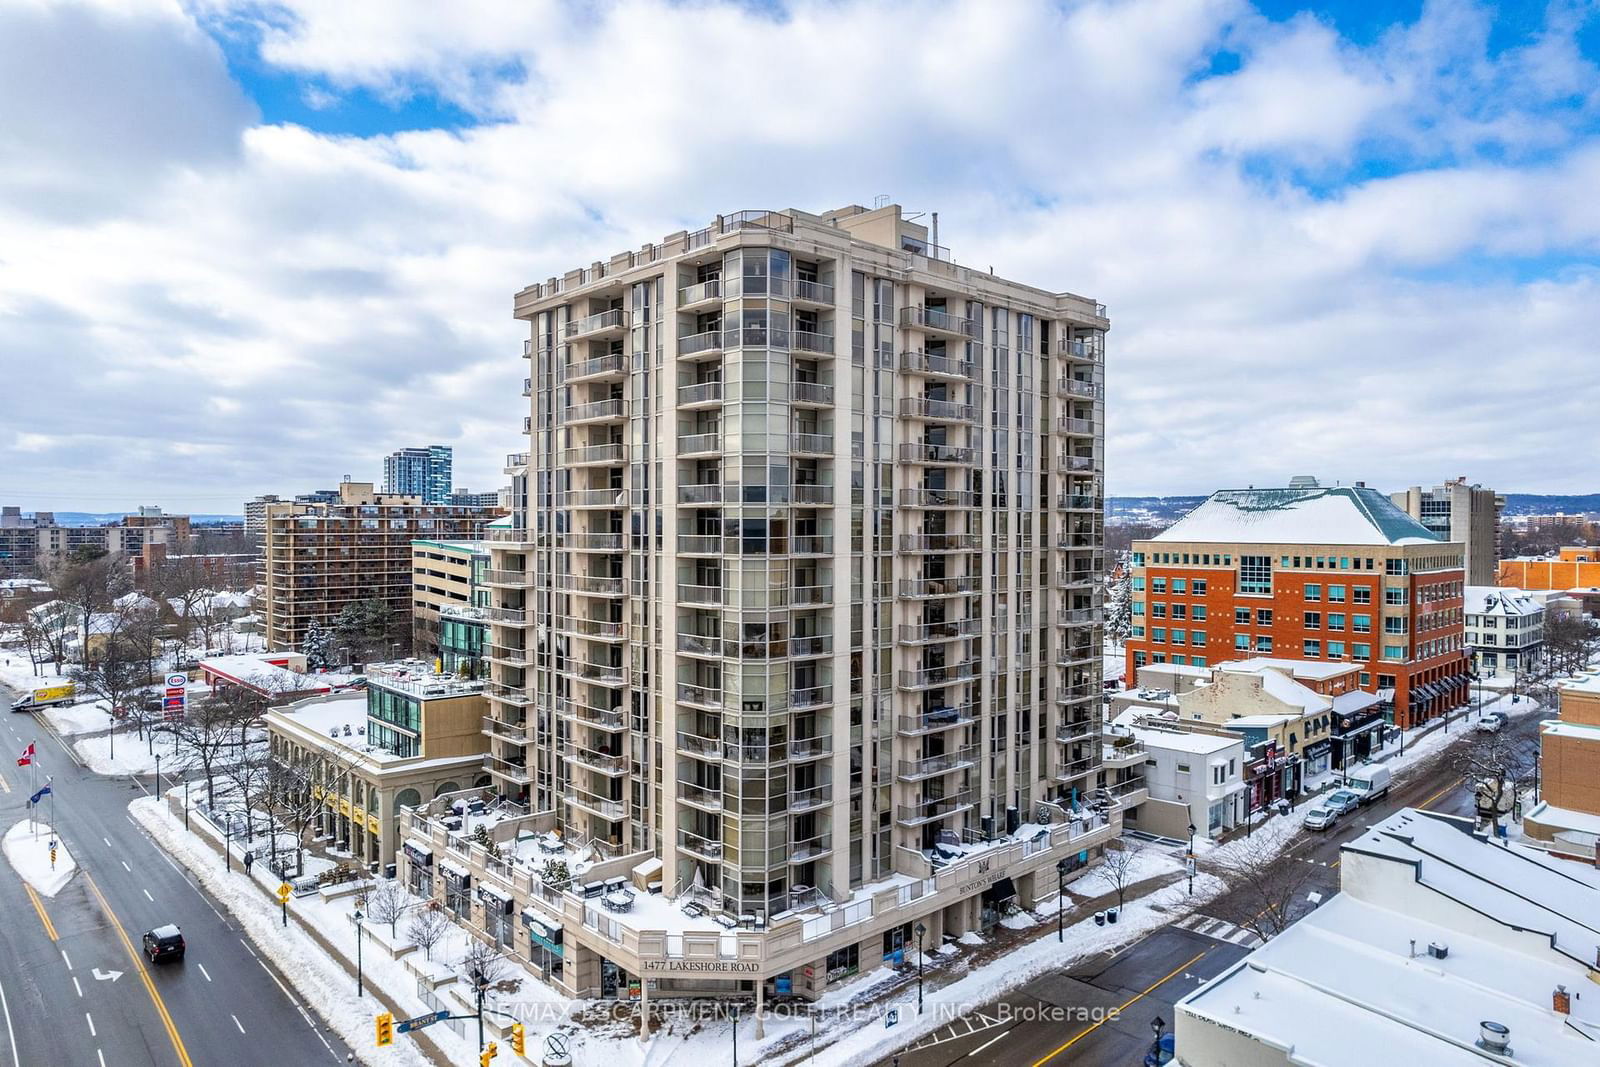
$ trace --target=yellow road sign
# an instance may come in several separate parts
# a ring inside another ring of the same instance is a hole
[[[281,903],[285,903],[292,893],[292,888],[289,883],[285,882],[280,884],[277,890],[277,895]]]

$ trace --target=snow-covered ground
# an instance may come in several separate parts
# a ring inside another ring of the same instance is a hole
[[[21,877],[39,893],[52,897],[67,884],[76,869],[76,863],[64,842],[57,840],[51,827],[41,820],[36,823],[23,819],[8,830],[3,841],[4,855]],[[57,845],[55,861],[52,866],[49,847],[53,841]]]
[[[86,737],[75,741],[73,747],[86,766],[95,773],[105,775],[149,774],[155,770],[158,754],[163,765],[163,776],[169,771],[176,773],[182,766],[181,752],[175,753],[173,736],[165,732],[157,733],[152,744],[149,738],[141,739],[132,728],[118,730],[114,739],[108,734]],[[112,759],[113,746],[116,755]]]

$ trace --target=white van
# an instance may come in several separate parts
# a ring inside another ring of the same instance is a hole
[[[1359,796],[1361,805],[1364,805],[1386,795],[1391,781],[1391,772],[1387,766],[1370,764],[1361,764],[1347,770],[1345,774],[1347,788]]]

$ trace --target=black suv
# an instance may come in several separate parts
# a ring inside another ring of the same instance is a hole
[[[181,961],[184,957],[186,945],[180,930],[177,926],[169,924],[151,930],[143,935],[143,949],[153,964],[168,961]]]

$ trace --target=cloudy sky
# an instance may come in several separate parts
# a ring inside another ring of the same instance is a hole
[[[195,512],[237,512],[244,497],[378,477],[384,451],[438,441],[456,446],[458,485],[497,487],[503,454],[522,449],[520,332],[509,311],[515,289],[730,211],[755,207],[824,209],[888,194],[912,211],[936,210],[956,260],[1109,304],[1109,492],[1188,493],[1309,473],[1396,487],[1463,474],[1507,490],[1600,491],[1593,446],[1600,419],[1600,68],[1600,4],[1331,3],[1311,8],[1220,0],[731,3],[339,0],[0,0],[0,504],[106,512],[147,502]]]

